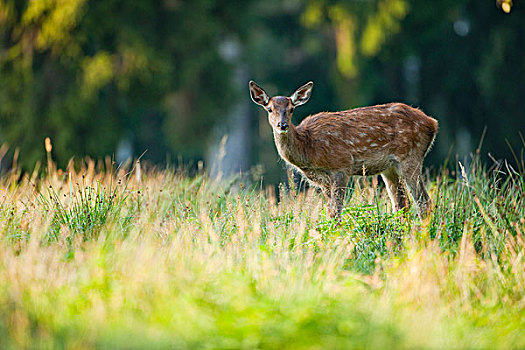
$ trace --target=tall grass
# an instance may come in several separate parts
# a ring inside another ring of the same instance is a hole
[[[328,218],[322,196],[314,191],[301,192],[281,188],[278,201],[272,190],[239,181],[219,184],[201,174],[191,177],[170,169],[150,169],[137,176],[124,169],[113,171],[111,166],[87,161],[76,170],[50,171],[46,176],[23,176],[17,170],[0,178],[0,348],[338,348],[525,348],[525,269],[523,232],[525,228],[524,175],[500,164],[488,169],[473,160],[467,170],[459,165],[453,174],[444,171],[428,184],[435,208],[432,215],[421,223],[413,209],[392,214],[385,189],[373,178],[355,179],[340,222]]]

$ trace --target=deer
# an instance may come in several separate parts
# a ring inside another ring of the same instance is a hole
[[[409,207],[408,195],[417,207],[418,216],[423,220],[431,211],[432,203],[423,183],[422,176],[423,161],[434,141],[438,130],[438,121],[419,110],[403,103],[392,103],[363,107],[336,112],[321,112],[307,117],[296,127],[292,122],[292,116],[295,108],[308,102],[312,94],[313,82],[311,81],[298,88],[291,96],[277,96],[271,97],[253,81],[249,81],[250,96],[254,103],[263,107],[267,112],[275,143],[279,156],[295,170],[306,178],[310,184],[321,189],[328,201],[328,214],[332,218],[341,216],[347,186],[351,176],[381,175],[394,211]]]

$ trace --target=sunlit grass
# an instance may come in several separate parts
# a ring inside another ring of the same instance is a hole
[[[484,169],[474,161],[468,170],[457,168],[458,180],[445,171],[428,184],[436,208],[431,217],[421,223],[413,209],[392,214],[384,188],[373,179],[355,179],[341,222],[328,218],[322,197],[314,191],[298,192],[281,188],[278,200],[272,190],[238,180],[218,184],[202,174],[190,177],[169,169],[143,171],[139,177],[128,169],[113,170],[112,165],[87,161],[81,168],[24,176],[16,169],[0,178],[0,348],[293,348],[525,348],[525,272],[523,231],[525,227],[524,181],[521,174],[502,167]]]

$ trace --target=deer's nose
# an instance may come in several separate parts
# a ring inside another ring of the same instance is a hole
[[[277,125],[280,130],[285,131],[287,130],[289,126],[287,122],[283,121],[282,122],[278,122],[278,124]]]

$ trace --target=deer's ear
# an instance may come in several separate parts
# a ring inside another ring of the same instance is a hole
[[[250,95],[253,102],[264,107],[268,104],[270,98],[269,97],[265,91],[258,85],[253,81],[250,81],[249,84]]]
[[[313,82],[311,81],[304,85],[299,88],[292,94],[291,99],[294,106],[298,106],[306,103],[309,99],[310,98],[313,86]]]

